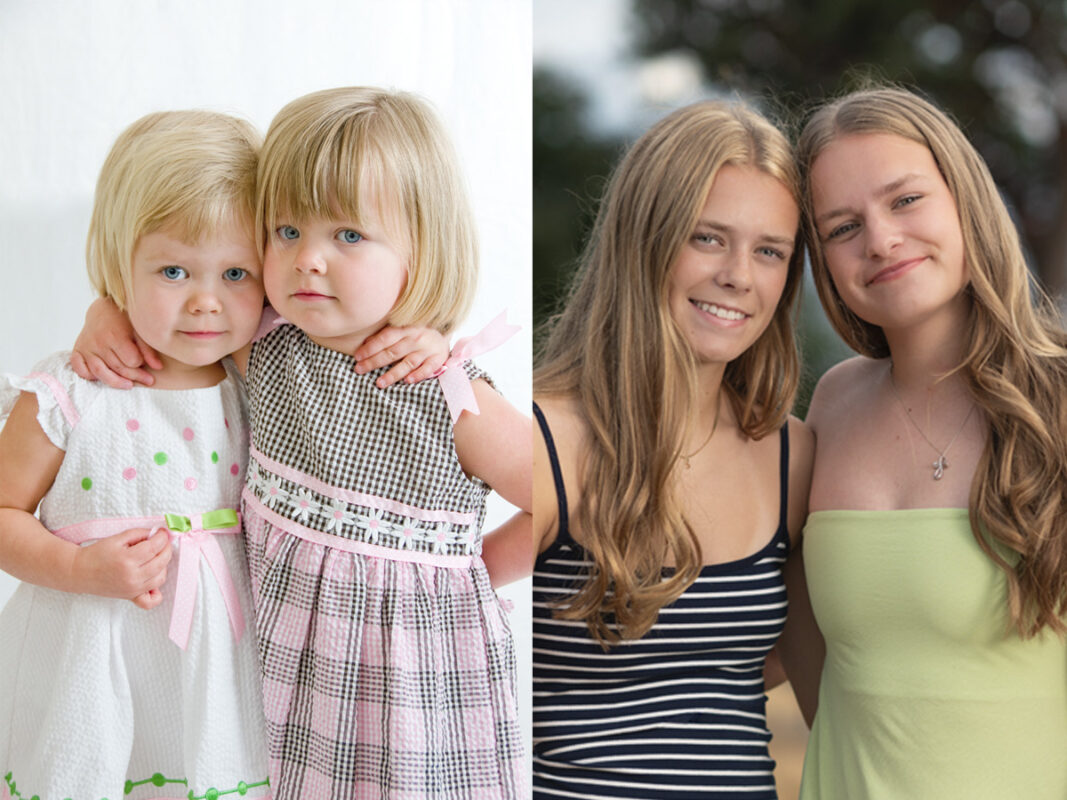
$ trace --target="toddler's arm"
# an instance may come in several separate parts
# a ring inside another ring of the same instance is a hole
[[[33,513],[41,499],[51,486],[63,461],[64,453],[49,440],[36,421],[37,401],[33,395],[23,392],[16,403],[0,435],[0,568],[21,580],[64,591],[130,599],[142,608],[157,606],[162,599],[158,590],[165,580],[171,552],[168,532],[162,531],[149,538],[144,530],[129,530],[84,547],[62,540],[43,527]]]
[[[108,298],[100,298],[91,304],[86,314],[85,324],[75,343],[70,365],[81,378],[88,380],[99,380],[114,388],[129,389],[135,382],[151,386],[155,379],[143,366],[160,369],[162,365],[156,352],[137,337],[126,315]],[[447,340],[435,329],[412,326],[404,328],[387,327],[367,339],[356,352],[356,371],[361,374],[391,363],[395,365],[376,382],[382,389],[403,378],[411,383],[433,377],[447,359],[449,349]],[[233,355],[243,373],[247,361],[248,347]]]
[[[496,588],[528,576],[531,572],[534,559],[532,532],[532,515],[521,510],[500,526],[484,536],[482,548],[482,558],[486,566],[492,585]]]
[[[71,365],[78,375],[89,380],[97,379],[114,388],[125,389],[132,388],[134,382],[150,386],[154,381],[152,374],[141,367],[145,365],[154,369],[161,369],[162,365],[157,353],[137,336],[126,314],[120,310],[110,298],[99,298],[92,303],[87,311],[84,326],[75,343],[71,358]]]
[[[354,354],[357,361],[355,368],[357,373],[362,374],[392,363],[393,367],[377,379],[376,384],[379,388],[385,388],[402,379],[406,383],[411,384],[435,377],[449,355],[449,344],[442,334],[434,329],[417,326],[399,327],[388,326],[367,338]]]
[[[472,386],[480,411],[477,415],[465,410],[453,427],[457,454],[465,471],[482,479],[504,498],[519,508],[520,512],[484,537],[483,556],[493,584],[500,585],[530,575],[533,569],[534,555],[532,524],[532,421],[512,406],[483,380],[474,380]]]

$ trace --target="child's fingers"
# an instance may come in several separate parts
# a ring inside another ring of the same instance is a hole
[[[129,367],[133,368],[140,367],[145,361],[138,342],[122,337],[113,339],[110,344],[111,353],[110,364],[114,370],[120,367]]]
[[[75,373],[84,380],[94,380],[94,377],[89,369],[83,356],[77,351],[72,351],[70,359],[70,364]]]
[[[129,389],[133,386],[132,382],[113,371],[99,356],[93,355],[89,355],[85,358],[86,366],[91,376],[88,380],[98,380],[113,388],[122,389]]]
[[[165,580],[166,569],[173,556],[173,548],[168,545],[141,563],[140,568],[145,575],[152,576],[159,574],[163,574]],[[147,541],[141,544],[148,545],[152,545],[152,542]]]
[[[366,339],[354,353],[355,358],[361,361],[376,355],[381,351],[394,345],[408,336],[408,329],[401,327],[391,327],[387,326]],[[390,363],[393,359],[379,363],[378,366]]]
[[[411,384],[430,379],[437,376],[440,371],[440,366],[435,364],[435,360],[428,359],[417,367],[404,378],[405,383]]]
[[[390,369],[376,380],[376,387],[383,389],[403,379],[410,374],[419,364],[417,357],[408,355],[399,361]]]
[[[403,346],[407,339],[403,337],[390,344],[383,346],[362,358],[357,355],[357,362],[354,368],[358,374],[363,374],[394,363],[412,349],[410,344]]]
[[[163,601],[162,593],[157,589],[153,589],[145,592],[131,599],[134,604],[140,608],[146,610],[150,610],[158,606]]]
[[[155,350],[138,336],[135,335],[135,341],[145,365],[153,369],[160,370],[164,367],[159,356]],[[147,385],[152,385],[150,381]]]
[[[130,546],[131,554],[137,558],[139,564],[146,564],[162,554],[169,560],[171,536],[167,530],[162,528],[153,533],[146,529],[131,529],[125,532],[129,537],[125,542]]]
[[[147,591],[158,590],[166,583],[168,571],[165,565],[157,571],[153,573],[144,581],[143,588]]]
[[[121,377],[132,382],[147,386],[151,386],[154,382],[154,376],[145,369],[132,367],[120,366],[116,366],[112,370]]]

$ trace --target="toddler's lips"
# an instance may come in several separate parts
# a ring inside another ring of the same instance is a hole
[[[207,340],[213,339],[222,335],[223,331],[181,331],[182,334],[191,338]]]

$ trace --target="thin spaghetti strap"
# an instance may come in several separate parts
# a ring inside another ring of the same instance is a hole
[[[788,431],[789,423],[787,419],[780,432],[780,508],[780,516],[779,529],[788,531],[788,496],[789,474],[789,442]]]
[[[536,402],[533,405],[533,411],[542,433],[548,453],[556,491],[558,508],[558,517],[559,521],[556,541],[561,542],[570,540],[568,514],[568,507],[565,489],[558,457],[553,438],[547,421]]]

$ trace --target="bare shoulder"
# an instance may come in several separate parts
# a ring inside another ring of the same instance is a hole
[[[806,421],[814,434],[818,436],[820,426],[835,419],[855,408],[880,372],[885,370],[886,361],[857,356],[840,362],[829,369],[821,376],[814,390]]]
[[[561,474],[568,507],[573,508],[578,490],[577,483],[578,457],[586,431],[577,399],[569,396],[553,396],[541,395],[534,398],[544,417],[548,427]],[[533,456],[534,506],[533,517],[534,539],[537,552],[543,551],[555,540],[559,524],[559,498],[548,450],[548,440],[540,429],[535,439]]]
[[[578,401],[575,397],[561,395],[534,396],[534,400],[541,410],[554,438],[571,439],[576,436],[584,436],[585,426]]]

